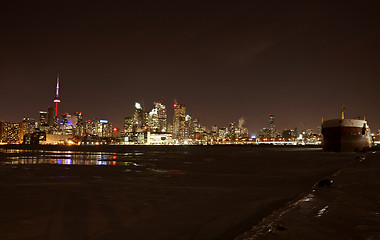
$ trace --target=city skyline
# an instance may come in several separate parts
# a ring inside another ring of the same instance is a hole
[[[184,105],[209,128],[213,125],[226,126],[232,121],[244,117],[249,132],[257,132],[268,123],[268,114],[275,115],[277,129],[310,128],[316,130],[322,119],[340,118],[340,104],[346,104],[346,117],[366,117],[373,132],[380,128],[380,114],[377,110],[380,104],[377,100],[380,74],[377,64],[380,60],[379,38],[380,6],[377,1],[347,2],[343,4],[327,2],[310,3],[301,1],[281,3],[251,1],[228,4],[208,2],[176,3],[128,3],[112,6],[94,1],[91,5],[80,3],[50,3],[45,5],[8,3],[4,5],[0,18],[3,35],[1,39],[0,77],[3,89],[0,99],[2,109],[0,120],[17,123],[24,117],[37,117],[38,111],[47,109],[52,103],[56,75],[60,72],[59,113],[82,111],[86,119],[105,118],[121,128],[125,117],[133,113],[133,103],[143,101],[150,110],[155,102],[160,101],[170,107],[175,99]],[[173,116],[172,108],[168,108],[169,118]]]
[[[36,119],[37,120],[42,118],[40,117],[36,117],[38,112],[40,113],[43,112],[47,113],[53,110],[57,121],[61,120],[61,116],[78,113],[82,114],[82,111],[67,111],[61,112],[57,109],[58,103],[62,104],[59,95],[60,91],[59,90],[60,75],[59,73],[56,75],[55,96],[52,101],[53,103],[47,106],[46,109],[41,109],[35,112],[32,116],[28,116],[24,115],[21,119],[14,121],[15,123],[20,122],[24,118]],[[124,129],[123,128],[125,119],[134,114],[133,109],[128,113],[126,113],[124,117],[115,121],[112,120],[108,117],[103,114],[97,114],[95,113],[94,117],[85,117],[88,121],[105,119],[111,123],[120,130]],[[270,129],[274,128],[271,125],[275,114],[268,113],[264,116],[260,116],[261,118],[265,117],[266,123],[254,130],[249,129],[249,134],[252,136],[256,136],[261,130],[266,128]],[[146,105],[153,107],[146,107],[144,100],[141,101],[134,101],[135,108],[141,108],[141,112],[144,109],[150,109],[154,110],[157,103],[162,104],[165,108],[166,104],[162,101],[154,101]],[[227,121],[224,125],[216,124],[214,122],[221,122],[216,120],[210,125],[204,124],[208,130],[211,130],[213,126],[224,127],[228,126],[232,122],[236,122],[239,120],[243,119],[246,124],[246,120],[243,115],[240,117],[236,117]],[[300,124],[293,127],[275,129],[280,131],[285,130],[294,129],[298,129],[302,130],[311,129],[315,132],[319,131],[320,124],[314,127],[306,126],[303,124],[301,119]],[[175,110],[177,106],[181,106],[183,104],[177,104],[177,99],[173,99],[173,103],[171,105],[175,108],[168,108],[169,118],[173,118],[173,121],[169,124],[174,124]],[[341,109],[337,109],[337,116],[334,118],[338,118],[341,114]],[[202,119],[198,116],[191,114],[185,114],[188,115],[199,119]],[[366,116],[356,116],[351,118],[366,118]],[[0,121],[5,122],[13,122],[4,119],[0,119]],[[129,108],[132,108],[133,104],[130,104]],[[320,123],[324,119],[322,116]],[[281,126],[276,120],[276,124]],[[55,109],[52,105],[56,105]],[[340,107],[344,106],[341,103]],[[374,132],[378,130],[375,128]],[[269,118],[269,125],[268,122],[268,116]],[[140,106],[136,106],[137,103]],[[149,114],[149,111],[145,112]]]

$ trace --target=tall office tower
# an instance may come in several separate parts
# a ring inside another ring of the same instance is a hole
[[[20,141],[22,141],[24,136],[27,134],[32,134],[35,130],[37,125],[35,120],[27,118],[23,118],[22,122],[20,124]]]
[[[173,138],[176,138],[180,140],[183,140],[185,136],[185,117],[186,109],[185,105],[175,103],[174,106],[173,128]]]
[[[111,123],[106,120],[100,120],[95,122],[95,129],[96,135],[98,135],[100,137],[112,137],[113,135],[113,128]]]
[[[39,117],[40,115],[39,121],[39,125],[41,129],[41,126],[47,125],[48,119],[48,112],[44,111],[39,111]]]
[[[154,133],[155,132],[166,132],[166,123],[167,119],[166,106],[161,103],[154,102],[155,105],[151,112],[150,111],[148,119],[149,117],[148,125]]]
[[[77,136],[82,136],[84,132],[83,120],[83,116],[81,112],[77,112],[73,115],[76,117],[76,121],[74,133]]]
[[[161,103],[155,103],[155,106],[157,110],[158,114],[158,118],[159,132],[166,132],[167,130],[167,115],[166,106]]]
[[[211,130],[211,136],[213,137],[217,137],[218,135],[218,126],[216,125],[212,125]]]
[[[39,111],[40,118],[39,121],[39,126],[38,126],[40,130],[40,131],[44,132],[48,132],[49,130],[49,126],[47,122],[48,122],[48,112],[44,111]]]
[[[148,125],[150,129],[150,131],[155,132],[160,132],[158,131],[159,127],[158,116],[158,112],[156,108],[155,107],[149,112],[148,117]]]
[[[133,122],[135,126],[137,132],[141,132],[142,131],[144,126],[145,126],[145,116],[142,105],[140,103],[136,102],[135,105],[135,110],[133,118]]]
[[[90,120],[87,120],[85,123],[85,133],[88,135],[94,135],[94,121]]]
[[[192,122],[192,119],[190,115],[186,115],[185,118],[185,134],[184,138],[187,139],[193,139],[194,135],[194,130]]]
[[[56,92],[54,100],[55,106],[56,104],[55,111],[56,109],[55,114],[56,119],[58,116],[58,103],[60,103],[59,92],[59,82],[60,78],[58,73],[57,77],[56,90]]]
[[[229,130],[229,133],[230,137],[234,137],[235,135],[236,130],[236,126],[235,122],[230,122],[228,132]]]
[[[270,137],[276,137],[277,133],[276,135],[275,123],[275,120],[273,115],[271,113],[269,116],[269,125]]]
[[[47,123],[50,127],[54,125],[54,108],[50,106],[49,105],[47,114],[48,116]]]
[[[126,117],[124,120],[124,133],[129,133],[133,132],[133,118],[131,117]]]
[[[203,129],[198,119],[196,118],[195,117],[192,121],[192,130],[191,130],[193,134],[196,133],[203,133],[204,130]]]

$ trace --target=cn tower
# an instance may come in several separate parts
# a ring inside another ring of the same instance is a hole
[[[56,91],[56,95],[54,99],[54,102],[56,106],[55,109],[56,110],[55,113],[56,118],[58,114],[58,103],[60,103],[59,92],[59,75],[58,73],[57,78]]]

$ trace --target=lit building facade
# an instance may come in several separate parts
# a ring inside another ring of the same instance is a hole
[[[137,129],[133,131],[139,132],[143,131],[143,129],[145,126],[145,116],[142,105],[140,103],[136,102],[135,105],[135,110],[133,118],[134,124],[134,128]]]
[[[77,136],[83,136],[84,132],[83,117],[82,112],[76,112],[74,115],[76,119],[76,122],[74,131],[74,135]]]
[[[20,124],[18,123],[12,123],[4,122],[0,122],[0,139],[1,143],[6,143],[10,144],[21,143],[22,141],[22,139],[20,139]]]
[[[129,133],[133,132],[133,124],[134,122],[132,117],[126,117],[124,120],[124,133]]]
[[[185,119],[186,109],[185,105],[179,104],[175,103],[177,104],[174,104],[174,108],[173,127],[173,138],[181,140],[183,140],[185,136]]]

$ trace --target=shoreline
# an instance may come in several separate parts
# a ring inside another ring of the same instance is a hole
[[[319,186],[317,182],[309,191],[302,194],[296,199],[277,209],[265,217],[249,231],[236,237],[235,240],[290,239],[380,239],[380,203],[380,194],[377,192],[380,187],[380,177],[378,173],[380,169],[380,158],[379,154],[373,153],[368,153],[364,155],[358,156],[350,163],[325,178],[333,181],[332,186]]]
[[[88,145],[34,145],[12,144],[8,144],[4,145],[0,145],[0,150],[1,148],[8,149],[31,150],[58,151],[70,151],[93,152],[121,152],[129,150],[133,150],[138,149],[138,150],[151,149],[176,148],[180,149],[185,148],[203,148],[224,147],[229,148],[227,147],[256,148],[262,148],[269,149],[273,148],[306,149],[310,148],[317,149],[323,149],[318,145],[272,145],[264,144],[260,145],[252,144],[229,144],[221,145],[223,144],[207,145],[98,145],[94,146]]]

